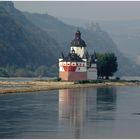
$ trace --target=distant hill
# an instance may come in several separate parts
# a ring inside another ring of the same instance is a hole
[[[51,37],[43,30],[36,26],[27,19],[23,14],[23,13],[16,9],[14,7],[13,3],[9,1],[1,1],[0,4],[0,67],[14,66],[21,67],[30,66],[37,67],[41,65],[45,65],[49,66],[56,63],[59,55],[61,51],[61,49],[56,41]]]
[[[70,25],[68,25],[64,23],[58,19],[54,17],[47,14],[41,14],[31,13],[25,12],[24,14],[27,18],[29,20],[37,26],[48,32],[51,36],[55,38],[58,43],[62,46],[64,52],[69,51],[70,41],[73,39],[75,31],[78,29],[82,32],[82,36],[86,42],[88,46],[88,48],[87,48],[91,54],[94,50],[97,52],[102,52],[100,53],[107,52],[113,52],[117,55],[118,59],[119,67],[118,75],[140,75],[139,68],[136,64],[124,56],[118,49],[116,45],[111,38],[108,33],[102,30],[98,24],[91,24],[87,29]]]
[[[96,20],[98,21],[93,21],[99,23],[101,27],[104,31],[108,32],[113,40],[117,45],[117,47],[124,55],[138,64],[140,64],[140,46],[139,48],[140,42],[140,20]],[[91,20],[79,19],[72,18],[66,17],[59,17],[59,19],[60,19],[64,22],[71,25],[80,25],[78,26],[86,27],[88,24],[92,22]]]
[[[115,42],[120,50],[128,57],[132,59],[139,64],[140,64],[140,32],[140,20],[121,20],[119,21],[100,21],[101,26],[108,32],[109,32]]]

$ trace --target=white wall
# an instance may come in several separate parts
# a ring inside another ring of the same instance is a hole
[[[86,49],[84,48],[86,47],[79,47],[71,46],[71,52],[74,48],[76,54],[79,55],[80,55],[81,59],[82,58]]]
[[[87,71],[87,80],[97,80],[97,68],[96,64],[92,64],[91,66]]]

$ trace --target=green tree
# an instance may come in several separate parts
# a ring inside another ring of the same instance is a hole
[[[0,77],[9,77],[9,76],[5,68],[0,68]]]
[[[98,78],[102,78],[106,77],[104,78],[109,79],[109,76],[113,76],[113,75],[117,70],[118,67],[117,58],[114,53],[106,53],[102,54],[97,54],[97,58],[98,62],[97,67],[98,71],[97,75],[98,73]]]
[[[38,67],[35,72],[36,74],[36,76],[38,76],[42,77],[47,76],[48,71],[48,67],[44,65],[43,65],[39,67]]]

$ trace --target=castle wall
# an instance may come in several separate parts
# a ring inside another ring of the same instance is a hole
[[[82,80],[96,80],[97,78],[97,66],[96,64],[92,64],[91,67],[87,69],[87,66],[86,62],[59,62],[59,77],[63,80],[69,81]]]
[[[97,65],[96,64],[92,64],[90,68],[87,69],[87,80],[97,80]]]
[[[82,80],[87,80],[87,72],[59,72],[59,77],[63,80],[71,81]]]
[[[75,38],[71,43],[70,52],[66,58],[63,54],[62,56],[63,57],[59,59],[59,77],[63,80],[71,81],[82,80],[93,80],[97,79],[97,68],[96,64],[92,64],[90,68],[87,68],[89,64],[88,59],[82,59],[86,57],[83,57],[86,51],[86,45],[84,41],[84,40],[81,39],[81,35],[80,31],[77,31],[75,34]],[[91,60],[90,61],[91,63]]]
[[[87,70],[87,66],[86,62],[59,62],[59,70],[60,72],[67,71],[72,71],[75,72],[73,71],[78,72],[86,72]]]

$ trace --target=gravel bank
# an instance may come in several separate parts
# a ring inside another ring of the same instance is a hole
[[[58,82],[50,81],[52,82],[44,81],[39,81],[23,82],[4,82],[0,81],[0,94],[13,93],[30,92],[43,91],[59,89],[63,89],[76,88],[83,88],[94,87],[98,87],[115,86],[140,86],[140,82],[112,82],[96,83],[79,84],[75,84],[74,82]]]

